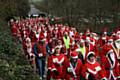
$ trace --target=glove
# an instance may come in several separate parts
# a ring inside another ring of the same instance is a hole
[[[56,59],[55,57],[53,60],[53,63],[57,63],[58,61],[57,57]]]
[[[59,75],[58,71],[56,70],[53,71],[53,72],[56,76]]]
[[[101,69],[101,67],[99,66],[95,68],[96,71],[100,71]]]
[[[41,53],[38,54],[40,58],[41,57],[44,55]]]
[[[68,73],[69,72],[72,72],[72,68],[67,68]]]

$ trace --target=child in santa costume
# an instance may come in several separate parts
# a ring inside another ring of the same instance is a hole
[[[82,70],[82,74],[85,79],[88,80],[107,80],[105,76],[106,76],[105,72],[97,61],[96,62],[95,53],[93,52],[89,52],[87,56],[87,61],[84,66]]]

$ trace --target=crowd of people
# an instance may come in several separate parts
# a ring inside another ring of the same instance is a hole
[[[103,31],[101,35],[91,31],[90,29],[86,29],[86,31],[82,32],[78,32],[75,27],[69,27],[71,26],[65,24],[59,23],[50,24],[50,19],[45,17],[35,17],[37,18],[32,18],[15,20],[11,20],[10,23],[13,39],[18,42],[18,40],[22,44],[25,55],[28,59],[34,71],[33,73],[38,73],[40,78],[40,80],[87,80],[120,80],[120,28],[115,29],[112,33],[108,35],[108,30],[106,27]]]

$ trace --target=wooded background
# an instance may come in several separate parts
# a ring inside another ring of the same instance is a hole
[[[77,27],[79,31],[81,31],[87,28],[91,28],[93,30],[97,32],[98,31],[102,30],[102,28],[106,26],[107,27],[111,29],[115,28],[113,27],[118,27],[120,22],[120,0],[42,0],[42,1],[34,3],[36,6],[40,11],[48,13],[50,15],[58,16],[63,18],[64,22],[66,22],[70,24],[71,25],[75,25],[75,27]]]
[[[30,6],[29,5],[28,0],[0,0],[0,80],[38,80],[38,76],[37,74],[33,74],[33,72],[30,64],[29,63],[29,62],[25,56],[23,55],[22,46],[21,44],[18,44],[13,41],[11,34],[11,29],[9,25],[8,27],[7,21],[10,17],[17,16],[22,16],[27,15],[28,11],[30,10]]]

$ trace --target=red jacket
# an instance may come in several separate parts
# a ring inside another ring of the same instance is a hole
[[[12,32],[13,36],[16,36],[18,32],[17,30],[18,30],[17,26],[14,24],[12,27]]]
[[[106,71],[107,75],[107,78],[110,79],[110,74],[113,74],[114,79],[118,77],[120,77],[119,63],[118,62],[117,57],[114,50],[113,49],[112,46],[105,45],[102,47],[102,51],[100,55],[102,66]],[[112,50],[114,51],[112,52],[112,54],[113,52],[112,57],[107,56],[109,55],[109,51]],[[111,58],[113,62],[113,66],[110,59]]]
[[[76,76],[76,79],[79,80],[80,80],[80,77],[82,69],[82,63],[80,59],[78,59],[76,63],[75,68],[73,68],[75,72]],[[66,80],[70,80],[71,77],[73,79],[71,80],[75,80],[73,73],[68,71],[68,73],[66,77]],[[70,67],[70,62],[66,63],[68,64],[67,71]]]
[[[37,51],[38,55],[41,54],[43,55],[44,58],[46,55],[46,44],[44,43],[43,45],[39,43],[36,43]]]
[[[58,56],[52,55],[51,57],[51,61],[49,62],[52,62],[48,64],[50,64],[50,67],[49,67],[51,70],[53,74],[52,75],[53,79],[64,79],[64,77],[66,74],[66,66],[65,68],[66,64],[67,60],[68,61],[67,57],[63,54],[61,54]],[[52,71],[56,70],[59,74],[57,75]]]
[[[97,61],[96,61],[92,63],[88,62],[85,64],[82,70],[82,76],[86,79],[88,79],[88,76],[91,75],[93,76],[94,80],[101,80],[101,79],[106,77],[106,73],[105,72]]]

